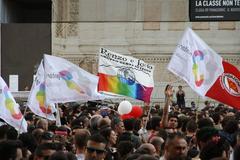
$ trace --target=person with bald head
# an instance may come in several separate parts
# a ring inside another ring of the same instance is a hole
[[[145,143],[141,145],[137,150],[138,153],[144,154],[148,154],[154,156],[156,156],[156,150],[154,146],[150,143]]]
[[[175,159],[181,160],[185,160],[187,159],[187,155],[188,149],[187,143],[184,136],[180,134],[175,133],[175,134],[170,135],[167,140],[164,149],[164,154],[161,158],[160,156],[160,160],[177,160]]]
[[[162,145],[164,142],[163,138],[156,136],[154,136],[150,141],[151,144],[155,147],[157,156],[160,157],[162,149]]]

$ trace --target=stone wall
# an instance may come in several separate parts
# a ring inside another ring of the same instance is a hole
[[[163,97],[161,92],[164,85],[169,82],[174,82],[175,85],[182,84],[187,92],[189,100],[197,97],[185,83],[167,71],[166,67],[175,48],[177,43],[186,27],[191,27],[207,44],[224,57],[224,59],[240,68],[240,22],[189,22],[188,12],[189,0],[97,0],[67,0],[61,1],[57,0],[53,0],[52,46],[53,55],[61,56],[69,60],[92,73],[97,74],[97,57],[100,47],[104,47],[119,53],[133,56],[155,65],[154,79],[158,87],[157,86],[152,97],[158,101]]]

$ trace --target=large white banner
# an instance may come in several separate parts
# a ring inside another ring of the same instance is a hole
[[[0,114],[0,118],[1,118],[7,123],[12,126],[21,133],[23,132],[27,132],[27,123],[20,110],[19,109],[19,105],[17,104],[4,80],[0,77]]]
[[[49,103],[62,103],[76,101],[85,100],[83,101],[94,100],[103,99],[103,97],[99,94],[97,92],[98,77],[80,68],[74,64],[62,58],[48,55],[44,55],[45,80],[46,88],[46,102]]]
[[[99,80],[98,90],[107,93],[111,93],[128,96],[137,99],[142,100],[146,102],[150,102],[151,95],[154,85],[153,74],[154,70],[154,66],[136,58],[119,54],[103,48],[101,48],[99,55],[99,66],[98,70]]]
[[[222,59],[217,53],[213,50],[202,40],[189,28],[187,28],[184,33],[183,36],[179,42],[175,51],[172,57],[168,66],[168,69],[172,72],[186,81],[190,87],[200,95],[204,96],[209,89],[223,72]]]
[[[38,116],[46,118],[50,120],[55,120],[53,113],[57,111],[56,110],[54,104],[47,105],[46,102],[45,85],[44,70],[43,63],[41,60],[41,64],[40,64],[36,75],[28,98],[28,102],[27,104],[28,106],[34,114],[38,115]]]

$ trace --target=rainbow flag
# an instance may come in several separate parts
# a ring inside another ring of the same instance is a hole
[[[24,117],[19,108],[19,104],[17,104],[13,96],[4,80],[3,80],[1,76],[0,77],[0,114],[0,118],[20,132],[20,133],[27,132],[27,126],[28,126],[27,122]]]
[[[146,102],[150,102],[151,96],[152,91],[154,86],[153,76],[154,66],[146,63],[143,61],[132,57],[121,55],[103,48],[101,48],[99,58],[99,67],[98,74],[99,78],[98,89],[99,92],[108,93],[112,93],[126,96]]]
[[[43,62],[42,60],[38,68],[35,79],[34,79],[30,93],[28,99],[27,105],[33,113],[41,117],[51,120],[56,120],[55,115],[54,117],[54,112],[56,112],[56,109],[54,103],[46,104],[46,94],[45,90],[46,90],[45,80],[44,73],[45,75],[44,69]]]

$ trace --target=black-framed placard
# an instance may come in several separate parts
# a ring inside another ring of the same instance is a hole
[[[189,3],[190,3],[189,6],[190,21],[239,21],[240,19],[240,0],[190,0]]]

